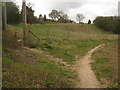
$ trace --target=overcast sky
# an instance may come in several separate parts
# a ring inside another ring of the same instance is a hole
[[[94,17],[101,16],[113,16],[118,15],[118,3],[120,0],[25,0],[28,2],[26,3],[31,2],[33,5],[34,3],[33,9],[35,12],[35,16],[37,16],[38,18],[39,14],[45,15],[44,14],[48,15],[47,16],[47,18],[49,18],[48,14],[50,13],[52,9],[62,10],[63,11],[68,14],[69,18],[73,20],[76,20],[76,15],[77,13],[81,13],[85,15],[83,16],[87,17],[84,19],[84,22],[87,22],[90,18],[90,20],[94,20],[96,18]],[[23,0],[16,0],[16,3],[21,7],[22,2],[21,1]]]

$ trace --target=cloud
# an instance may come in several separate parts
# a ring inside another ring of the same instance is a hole
[[[78,2],[58,2],[60,3],[56,2],[58,3],[55,2],[53,3],[51,3],[51,8],[55,9],[53,8],[60,10],[66,11],[66,12],[70,10],[68,9],[75,9],[82,6],[84,4],[81,2],[82,3]]]
[[[39,16],[39,14],[45,15],[44,14],[48,15],[50,13],[52,9],[62,10],[69,15],[70,19],[76,20],[74,19],[76,19],[76,15],[77,13],[81,13],[85,15],[86,18],[85,18],[84,22],[86,22],[90,19],[93,20],[96,18],[94,17],[101,16],[112,16],[117,15],[118,11],[118,1],[120,0],[27,0],[27,2],[31,2],[35,4],[36,5],[32,8],[35,10],[35,15],[38,16]],[[20,6],[21,4],[21,0],[15,0],[17,1]],[[49,18],[48,16],[46,17]]]

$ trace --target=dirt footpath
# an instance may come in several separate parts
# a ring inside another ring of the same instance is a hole
[[[80,81],[76,83],[76,88],[100,88],[100,84],[95,75],[91,68],[91,64],[90,66],[91,60],[91,56],[93,52],[99,48],[100,48],[106,44],[101,44],[103,45],[100,45],[92,49],[81,59],[77,62],[75,68],[78,74],[78,78]]]

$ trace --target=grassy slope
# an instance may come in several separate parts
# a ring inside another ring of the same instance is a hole
[[[22,59],[20,62],[19,60],[21,59],[15,59],[19,61],[16,61],[12,61],[14,60],[7,57],[4,57],[3,60],[3,87],[10,88],[48,88],[52,87],[53,88],[57,88],[62,87],[60,88],[69,87],[73,87],[73,83],[68,79],[75,79],[76,76],[75,76],[74,72],[67,70],[61,68],[56,65],[55,63],[48,59],[41,56],[42,55],[36,56],[37,58],[38,59],[34,58],[35,54],[34,56],[28,52],[29,51],[24,50],[20,50],[20,53],[18,53],[14,52],[18,55],[22,55],[21,58]],[[34,63],[32,60],[34,59]],[[32,61],[28,61],[29,60],[30,60]],[[20,58],[19,56],[18,58]]]
[[[110,33],[109,34],[101,30],[93,25],[85,25],[87,24],[80,26],[82,25],[76,24],[45,24],[41,25],[28,25],[28,28],[30,28],[34,34],[35,33],[38,37],[43,38],[55,38],[55,40],[47,40],[47,39],[39,41],[34,37],[31,34],[30,37],[30,45],[28,46],[33,47],[40,48],[46,52],[47,53],[49,53],[56,57],[58,57],[62,59],[72,65],[73,63],[74,65],[74,61],[78,60],[88,52],[88,50],[89,50],[100,44],[105,43],[110,43],[118,41],[116,40],[103,40],[106,39],[111,38],[112,35],[112,38],[114,34]],[[16,28],[17,32],[17,37],[20,38],[22,37],[22,30],[21,25],[18,25],[14,27],[9,27],[12,28],[12,32],[14,32],[14,28]],[[58,72],[59,74],[56,76],[59,77],[59,75],[64,75],[63,73],[59,73],[61,71],[57,70]],[[66,40],[64,41],[60,39],[68,39],[69,37],[69,40]],[[52,71],[54,75],[55,72],[50,70],[51,73]],[[60,85],[63,83],[60,83],[59,86],[59,87],[61,87]],[[91,38],[94,39],[96,40],[91,40]],[[54,67],[54,65],[53,65],[50,67]],[[66,83],[65,85],[67,87],[68,87]],[[45,64],[48,65],[49,67],[49,64]],[[68,77],[70,74],[69,72]],[[69,80],[67,79],[66,79],[64,80]],[[42,86],[40,87],[45,87],[43,86]],[[57,87],[55,86],[54,86],[52,87]],[[75,39],[77,40],[72,40]],[[41,67],[43,67],[42,65]],[[46,67],[45,69],[47,69]],[[70,84],[69,86],[71,86]],[[48,60],[47,61],[48,63]]]
[[[113,43],[109,45],[107,45],[104,47],[100,49],[95,52],[94,53],[92,56],[95,61],[92,63],[91,62],[92,67],[95,72],[96,75],[98,79],[103,85],[108,85],[104,87],[116,88],[118,84],[118,43]]]
[[[28,25],[28,28],[35,34],[39,37],[42,38],[55,38],[52,40],[48,40],[46,39],[39,42],[38,41],[34,36],[30,34],[30,38],[29,36],[30,42],[30,47],[35,47],[40,48],[49,53],[55,55],[53,56],[61,58],[65,61],[72,64],[75,61],[77,56],[79,56],[79,58],[77,58],[78,59],[82,56],[86,54],[88,50],[89,50],[100,44],[109,42],[113,42],[114,40],[113,41],[105,40],[104,39],[112,37],[110,35],[114,36],[113,35],[115,34],[105,32],[102,30],[101,30],[93,25],[83,24],[85,25],[75,24],[44,24],[42,25]],[[18,31],[19,36],[21,36],[21,25],[17,25],[17,27],[16,27]],[[66,40],[64,41],[60,39],[68,39],[69,37],[69,40]],[[92,38],[93,40],[90,39]],[[72,40],[75,39],[77,40]]]
[[[47,37],[59,39],[70,39],[74,40],[75,39],[80,40],[84,39],[82,40],[86,39],[87,40],[90,39],[88,40],[93,39],[97,39],[95,40],[100,39],[105,39],[113,37],[111,35],[113,34],[109,34],[109,37],[107,37],[108,34],[102,30],[101,30],[93,25],[83,24],[85,25],[73,24],[47,24],[45,25],[33,25],[29,26],[33,32],[34,33],[40,37],[43,38]]]
[[[68,38],[73,40],[73,39],[77,40],[75,39],[79,40],[83,39],[83,40],[85,39],[86,40],[90,39],[88,40],[93,39],[97,40],[101,39],[99,40],[104,39],[108,39],[117,37],[117,35],[116,35],[113,37],[114,34],[110,33],[108,33],[99,28],[98,28],[93,25],[83,24],[85,25],[75,24],[41,24],[39,25],[28,25],[28,28],[39,37],[42,38],[47,38],[62,39],[68,39]],[[17,25],[17,27],[16,27],[18,32],[22,34],[21,30],[22,26],[21,25]]]
[[[75,61],[79,59],[83,56],[91,49],[95,47],[100,44],[105,43],[107,43],[110,42],[108,43],[117,42],[112,40],[112,41],[105,40],[107,41],[101,40],[102,41],[90,40],[76,40],[78,41],[74,40],[76,41],[70,40],[62,42],[64,41],[55,40],[51,40],[53,41],[44,41],[36,44],[36,47],[43,49],[44,51],[55,56],[56,57],[58,57],[62,59],[70,64],[74,64]]]
[[[43,55],[31,52],[27,50],[21,48],[21,44],[17,42],[14,38],[13,34],[12,34],[9,32],[3,32],[3,63],[2,61],[3,67],[2,69],[3,73],[3,87],[6,88],[48,88],[52,87],[57,88],[62,87],[60,88],[69,87],[73,87],[74,83],[71,80],[76,78],[76,76],[75,72],[69,70],[64,68],[64,69],[57,65],[49,59],[44,57],[43,56]]]

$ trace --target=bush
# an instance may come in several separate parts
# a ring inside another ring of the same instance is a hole
[[[22,18],[19,12],[18,6],[13,2],[8,2],[6,3],[7,15],[7,21],[9,24],[13,24],[20,23],[22,20]]]
[[[15,38],[12,32],[8,31],[3,31],[2,36],[2,40],[3,44],[2,42],[3,47],[12,49],[16,49],[21,47],[22,43],[17,41],[17,38]]]
[[[117,34],[119,33],[118,26],[120,26],[120,22],[117,17],[97,17],[94,21],[94,23],[97,27],[102,28],[106,31],[111,32],[113,32]]]

